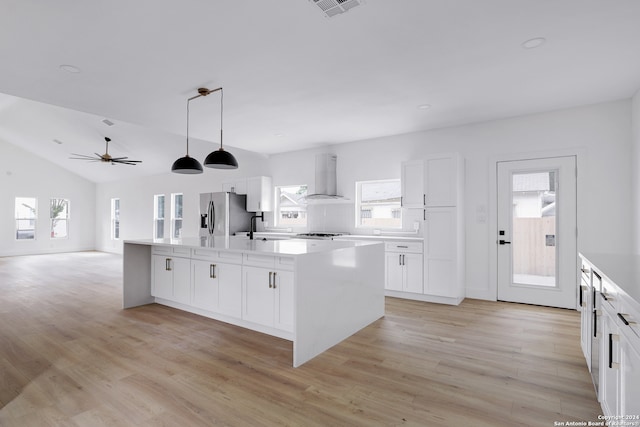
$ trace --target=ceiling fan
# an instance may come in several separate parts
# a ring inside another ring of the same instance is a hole
[[[109,162],[113,165],[118,164],[135,165],[142,162],[138,160],[129,160],[128,157],[112,157],[108,152],[108,145],[111,139],[105,136],[106,145],[105,154],[94,153],[97,157],[87,155],[79,154],[72,153],[73,156],[79,156],[77,157],[70,157],[70,159],[85,160],[95,162],[103,162],[107,163]]]

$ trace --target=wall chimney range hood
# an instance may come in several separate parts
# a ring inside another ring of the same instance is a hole
[[[322,154],[317,154],[315,158],[315,193],[311,194],[306,197],[307,201],[326,200],[347,200],[343,196],[337,195],[337,176],[336,172],[337,156],[333,154],[324,153]]]

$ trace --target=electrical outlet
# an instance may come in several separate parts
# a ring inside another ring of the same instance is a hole
[[[414,221],[413,223],[413,227],[414,231],[418,231],[420,229],[420,225],[419,221]]]

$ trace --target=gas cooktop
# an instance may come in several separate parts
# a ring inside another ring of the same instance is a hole
[[[330,240],[334,238],[335,237],[343,235],[345,233],[323,232],[310,232],[308,233],[301,233],[296,235],[296,237],[300,238],[313,239],[325,239]]]

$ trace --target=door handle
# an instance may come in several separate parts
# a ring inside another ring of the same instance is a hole
[[[502,240],[500,240],[497,242],[501,245],[510,244],[512,243],[510,241],[506,241],[501,239]]]
[[[273,287],[272,283],[273,277],[273,272],[269,272],[269,288],[272,288]]]
[[[276,286],[276,276],[277,272],[273,272],[273,287],[275,290]]]

